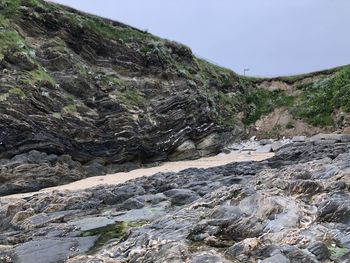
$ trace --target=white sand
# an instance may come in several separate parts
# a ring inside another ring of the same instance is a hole
[[[251,161],[259,161],[267,159],[273,156],[273,153],[259,153],[253,152],[250,154],[246,152],[241,153],[221,154],[216,156],[187,161],[171,162],[164,163],[159,166],[150,168],[142,168],[130,171],[131,172],[123,172],[101,176],[91,177],[68,184],[50,188],[46,188],[39,191],[35,192],[5,196],[0,198],[23,198],[31,196],[38,193],[49,192],[57,190],[69,190],[71,191],[88,189],[100,185],[115,185],[123,183],[129,180],[144,176],[150,176],[159,172],[177,172],[189,168],[208,168],[223,165],[234,162]]]

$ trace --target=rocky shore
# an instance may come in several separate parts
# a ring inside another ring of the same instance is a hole
[[[350,135],[337,133],[350,133],[349,66],[297,76],[270,79],[245,77],[196,57],[190,48],[118,22],[88,14],[43,0],[0,0],[0,263],[183,263],[224,263],[228,262],[257,263],[350,263]],[[205,165],[192,164],[188,169],[173,168],[157,170],[160,164],[185,160],[206,161]],[[40,192],[36,191],[80,181],[101,176],[90,185]],[[140,171],[129,178],[113,178],[110,174],[153,167],[155,173]],[[213,166],[205,156],[222,159]],[[249,161],[238,162],[240,156],[250,155]],[[260,154],[272,156],[267,159],[253,157]],[[291,137],[275,140],[261,138],[280,138],[285,135]],[[236,156],[237,162],[232,162],[230,155]],[[27,193],[24,197],[9,195]]]
[[[141,177],[116,186],[99,187],[82,191],[60,191],[39,194],[22,199],[1,199],[0,214],[0,257],[3,262],[28,263],[67,262],[71,263],[96,262],[242,262],[349,262],[350,254],[350,176],[350,146],[349,142],[319,143],[307,141],[289,143],[277,151],[275,156],[265,161],[236,163],[205,169],[192,168],[176,173],[159,173],[149,177]]]

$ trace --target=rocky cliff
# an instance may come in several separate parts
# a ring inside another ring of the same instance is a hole
[[[228,140],[239,138],[242,134],[242,125],[235,115],[240,107],[241,100],[236,99],[244,93],[239,83],[239,77],[231,71],[223,69],[196,58],[186,46],[162,39],[120,23],[81,13],[68,8],[41,1],[25,1],[1,0],[0,6],[0,155],[2,168],[0,174],[0,194],[33,190],[52,185],[61,184],[94,174],[131,169],[146,163],[198,157],[217,153]]]
[[[153,165],[161,161],[194,158],[218,153],[227,142],[251,135],[271,137],[306,133],[310,134],[325,130],[333,131],[346,129],[349,123],[347,94],[350,82],[349,71],[346,67],[298,77],[270,79],[244,78],[231,71],[211,64],[195,57],[189,48],[181,44],[166,40],[117,22],[82,13],[72,9],[39,0],[0,0],[0,195],[33,190],[77,180],[88,176],[131,169],[144,165]]]

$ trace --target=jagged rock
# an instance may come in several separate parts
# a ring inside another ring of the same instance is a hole
[[[68,192],[41,193],[16,202],[10,199],[0,199],[0,246],[5,245],[7,249],[0,250],[0,256],[6,257],[15,262],[16,254],[22,259],[31,255],[38,243],[43,248],[38,255],[51,253],[53,262],[60,262],[61,256],[73,255],[65,261],[72,263],[122,261],[120,262],[141,261],[162,262],[167,259],[177,262],[227,262],[231,260],[239,262],[322,262],[329,260],[340,262],[344,261],[349,253],[348,221],[349,194],[349,147],[335,144],[326,146],[307,143],[294,145],[294,143],[281,148],[275,157],[262,162],[235,163],[207,169],[189,169],[176,173],[159,173],[149,177],[137,178],[122,185],[99,187],[82,191]],[[136,201],[142,203],[142,209],[135,206],[125,207],[123,212],[120,207],[129,201]],[[177,187],[160,193],[160,189],[170,181]],[[340,181],[344,182],[341,190],[330,192],[326,189],[333,189]],[[79,239],[85,235],[91,235],[87,241],[88,245],[80,244]],[[210,189],[203,195],[200,188],[210,184]],[[96,254],[88,257],[84,255],[91,247]],[[74,243],[83,246],[80,251],[71,248]],[[306,159],[296,158],[293,151],[303,155]],[[95,244],[95,235],[101,235],[101,240]],[[310,147],[316,151],[309,155]]]
[[[327,247],[324,243],[318,241],[315,242],[311,243],[308,248],[309,251],[316,256],[317,260],[324,261],[330,258],[330,253]]]
[[[10,12],[0,10],[3,18],[9,20],[5,29],[14,35],[13,42],[1,47],[0,75],[2,86],[0,92],[0,159],[16,160],[18,165],[6,166],[0,163],[1,170],[7,169],[0,174],[0,195],[30,191],[78,180],[88,176],[131,170],[146,164],[172,160],[191,159],[218,153],[229,140],[242,138],[243,124],[235,115],[235,110],[229,109],[218,94],[212,94],[211,89],[224,94],[233,93],[243,97],[239,88],[239,76],[232,72],[225,72],[224,77],[216,73],[219,68],[195,57],[189,48],[177,43],[165,40],[120,23],[88,15],[68,8],[39,0],[35,2],[23,2],[21,6],[14,5]]]

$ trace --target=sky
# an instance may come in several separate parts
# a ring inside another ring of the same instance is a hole
[[[350,0],[344,0],[97,0],[53,0],[56,2],[67,5],[86,12],[113,19],[150,32],[161,37],[177,41],[189,46],[196,55],[216,64],[229,68],[240,74],[246,68],[250,69],[247,75],[258,76],[272,76],[291,75],[310,72],[347,64],[350,64],[350,36],[349,32],[350,18]]]

